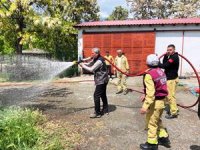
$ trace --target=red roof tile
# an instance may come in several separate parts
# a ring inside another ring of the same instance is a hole
[[[159,19],[143,20],[124,20],[108,21],[101,21],[89,22],[85,22],[77,25],[74,27],[83,27],[100,26],[122,26],[133,25],[131,26],[140,25],[164,25],[181,24],[200,24],[200,18],[185,18],[181,19]]]

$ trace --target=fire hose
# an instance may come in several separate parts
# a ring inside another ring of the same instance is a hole
[[[105,58],[104,59],[110,63],[116,70],[129,77],[133,77],[140,76],[144,74],[144,72],[139,73],[135,75],[133,74],[129,74],[126,72],[124,72],[121,70],[114,64],[109,60]],[[192,64],[187,58],[180,54],[177,54],[182,58],[190,65],[194,72],[198,81],[199,87],[200,89],[200,78],[195,68]],[[198,98],[195,102],[194,104],[187,106],[180,104],[177,105],[179,106],[186,109],[189,108],[193,107],[199,103],[198,110],[198,115],[200,118],[200,93],[198,97]],[[140,93],[144,93],[145,92],[134,90],[135,89],[130,89],[131,91],[135,91]],[[159,59],[163,57],[165,54],[164,54],[160,56]]]

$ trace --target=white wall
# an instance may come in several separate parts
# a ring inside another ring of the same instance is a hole
[[[165,53],[167,49],[167,46],[170,44],[174,44],[176,48],[176,51],[181,54],[182,54],[182,42],[183,32],[181,31],[170,31],[166,32],[156,32],[156,38],[155,49],[155,53],[159,54],[157,55],[159,56]],[[182,62],[182,60],[180,58],[180,67]],[[179,71],[179,75],[181,71],[181,70],[180,68]]]
[[[159,56],[164,53],[165,53],[168,45],[170,44],[174,44],[176,47],[176,51],[180,54],[181,54],[189,60],[194,65],[198,72],[199,70],[200,72],[200,31],[184,31],[186,32],[180,31],[172,31],[174,32],[169,31],[167,32],[156,32],[156,39],[155,54],[156,52]],[[192,69],[186,61],[182,59],[180,59],[180,64],[179,75],[185,75],[185,73],[192,73],[193,71]],[[184,34],[184,39],[183,36],[183,32]],[[182,69],[181,67],[182,65]]]
[[[156,37],[155,50],[155,54],[156,52],[159,56],[166,52],[167,48],[168,45],[170,44],[174,44],[176,47],[176,51],[179,53],[181,53],[182,49],[182,37],[183,33],[180,31],[175,31],[171,32],[172,31],[168,32],[156,32]]]
[[[200,71],[200,31],[185,31],[184,36],[184,47],[183,56],[184,56],[191,61],[191,62],[197,70],[199,73]],[[183,62],[183,72],[192,72],[192,68],[184,61]]]

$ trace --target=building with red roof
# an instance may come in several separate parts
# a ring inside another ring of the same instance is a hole
[[[75,26],[79,31],[78,36],[78,56],[82,58],[82,57],[86,57],[91,55],[91,48],[96,47],[100,48],[103,56],[106,50],[110,51],[111,55],[116,56],[116,49],[122,49],[128,59],[130,66],[131,73],[137,73],[142,71],[146,69],[146,57],[148,54],[155,53],[161,55],[166,52],[166,49],[169,44],[175,44],[177,52],[183,55],[190,60],[197,70],[200,71],[200,18],[187,18],[183,19],[163,19],[141,20],[134,20],[112,21],[106,21],[86,22],[79,24]],[[180,73],[181,75],[192,72],[192,70],[186,62],[181,60],[180,65]]]

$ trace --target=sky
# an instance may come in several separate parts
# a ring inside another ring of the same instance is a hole
[[[103,19],[107,18],[112,12],[116,6],[122,6],[124,8],[128,9],[128,6],[126,0],[97,0],[98,4],[100,7],[100,18]]]

